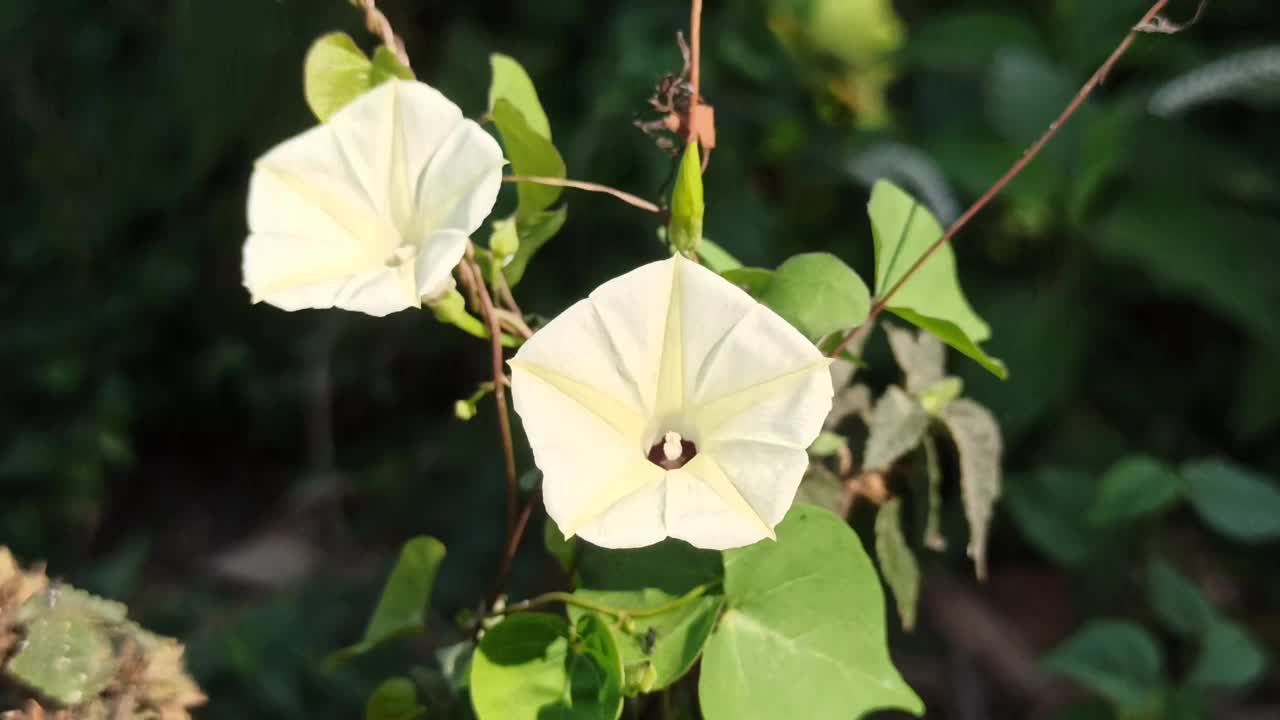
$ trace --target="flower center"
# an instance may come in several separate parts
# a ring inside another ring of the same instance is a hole
[[[669,470],[682,467],[697,454],[697,447],[693,442],[683,439],[679,433],[672,431],[667,431],[663,437],[650,448],[647,458],[656,465]]]

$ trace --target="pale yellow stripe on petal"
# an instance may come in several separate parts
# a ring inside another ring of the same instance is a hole
[[[607,483],[570,521],[563,523],[561,527],[566,539],[573,537],[577,532],[603,514],[620,501],[654,483],[662,480],[665,476],[665,471],[660,467],[639,456],[634,462],[628,464],[618,476]]]
[[[746,387],[715,399],[705,402],[692,410],[691,415],[703,435],[711,435],[727,421],[741,414],[752,407],[792,388],[806,381],[813,372],[826,372],[833,360],[829,358],[823,358],[808,366]]]
[[[598,389],[547,368],[512,359],[507,362],[511,367],[523,370],[539,380],[551,386],[614,428],[626,442],[634,442],[637,454],[644,450],[640,445],[645,426],[645,419],[640,413],[623,402]]]
[[[681,305],[680,263],[684,260],[677,254],[672,264],[672,278],[669,303],[666,319],[655,404],[655,414],[660,419],[682,412],[684,408],[685,396],[683,315]]]
[[[766,537],[776,540],[776,535],[764,520],[747,501],[709,453],[699,453],[682,468],[706,484],[723,500],[728,509],[759,528]]]

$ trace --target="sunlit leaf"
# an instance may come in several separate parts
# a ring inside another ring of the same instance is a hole
[[[489,56],[492,70],[492,80],[489,92],[489,107],[491,112],[495,109],[499,100],[506,100],[523,116],[530,130],[548,141],[552,139],[550,125],[531,78],[518,61],[511,57],[496,53]]]
[[[729,603],[704,653],[698,693],[706,720],[770,720],[793,717],[809,720],[849,720],[877,708],[897,708],[919,715],[924,711],[919,697],[901,680],[888,655],[883,591],[873,567],[854,531],[841,519],[820,508],[797,505],[777,528],[778,540],[725,552],[725,590]]]
[[[1116,621],[1094,621],[1085,626],[1044,657],[1044,664],[1053,671],[1065,675],[1116,704],[1130,706],[1144,704],[1163,684],[1162,658],[1155,640],[1141,627],[1131,623]]]
[[[308,51],[304,65],[304,94],[308,105],[319,120],[324,121],[362,94],[393,77],[411,81],[414,77],[412,71],[404,66],[386,47],[376,49],[372,62],[359,48],[350,36],[340,31],[321,36]]]
[[[902,530],[901,521],[901,499],[895,498],[880,507],[877,513],[875,524],[875,540],[876,554],[882,575],[892,591],[904,630],[911,630],[915,624],[920,582],[919,566]]]
[[[739,267],[720,272],[724,278],[756,298],[759,299],[768,287],[772,280],[775,271],[763,268]]]
[[[815,342],[833,332],[858,325],[866,319],[870,306],[869,293],[861,278],[840,259],[828,253],[806,253],[793,256],[780,265],[761,294],[759,299]]]
[[[420,632],[424,629],[425,617],[429,604],[436,574],[445,555],[445,546],[434,538],[419,536],[408,541],[402,549],[400,555],[387,580],[379,600],[361,641],[332,654],[326,662],[331,668],[356,655],[362,654],[391,639]]]
[[[560,178],[565,178],[566,168],[558,150],[547,137],[538,133],[515,105],[505,98],[498,98],[491,112],[492,118],[501,136],[506,154],[515,175]],[[522,216],[529,217],[546,209],[558,200],[563,191],[562,187],[522,181],[517,187],[518,201],[518,213]]]
[[[974,562],[977,575],[980,579],[986,576],[986,546],[994,505],[1001,492],[1001,468],[1003,445],[999,424],[989,410],[969,399],[963,398],[948,404],[941,418],[959,452],[962,497],[970,531],[970,539],[967,552]]]
[[[1259,542],[1280,537],[1280,491],[1273,480],[1240,466],[1223,460],[1211,459],[1186,463],[1181,471],[1186,483],[1191,502],[1204,521],[1215,530],[1229,537],[1245,542]]]
[[[935,334],[946,343],[979,362],[994,374],[1003,377],[1005,373],[1003,365],[985,354],[977,344],[990,337],[990,328],[971,308],[959,285],[953,249],[945,243],[915,272],[889,300],[888,309],[904,319]],[[881,180],[874,186],[868,206],[874,237],[876,264],[876,295],[882,296],[888,293],[942,234],[942,230],[929,210],[890,182]]]
[[[743,267],[742,263],[730,253],[717,243],[703,237],[697,251],[699,259],[705,266],[714,271],[723,275],[725,272]]]

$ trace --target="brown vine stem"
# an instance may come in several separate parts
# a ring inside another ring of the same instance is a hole
[[[403,41],[395,33],[388,19],[376,6],[376,0],[350,0],[351,4],[363,10],[367,29],[382,40],[383,44],[388,47],[405,67],[411,67],[409,58]]]
[[[661,209],[655,204],[637,196],[615,188],[598,183],[572,180],[561,178],[537,176],[508,175],[503,178],[504,182],[526,182],[538,184],[556,186],[608,194],[633,206],[654,213],[662,213]]]
[[[512,433],[507,408],[505,388],[507,384],[501,340],[502,334],[497,312],[485,282],[477,282],[477,290],[480,300],[484,318],[489,330],[492,358],[492,367],[494,388],[493,393],[497,409],[500,435],[504,457],[506,480],[506,535],[509,545],[516,534],[517,474]],[[466,262],[471,263],[471,270],[478,279],[483,277],[479,267],[474,265],[474,250],[468,245]]]
[[[527,501],[516,522],[512,533],[508,536],[495,578],[492,593],[488,607],[492,608],[500,594],[509,574],[522,538],[532,514],[532,511],[538,500],[538,492],[535,491]]]
[[[1070,102],[1039,139],[1026,150],[1021,157],[930,246],[871,308],[863,324],[850,330],[836,347],[828,354],[833,357],[838,356],[855,338],[864,326],[869,326],[886,307],[889,301],[901,288],[940,247],[949,241],[962,229],[1004,189],[1040,152],[1057,133],[1063,125],[1082,105],[1085,100],[1104,80],[1118,60],[1129,49],[1138,33],[1148,32],[1154,21],[1170,0],[1157,0],[1137,24],[1129,32],[1110,55],[1081,88]]]
[[[698,107],[700,92],[700,65],[702,0],[691,0],[690,30],[690,61],[689,76],[690,92],[689,105],[690,109]]]

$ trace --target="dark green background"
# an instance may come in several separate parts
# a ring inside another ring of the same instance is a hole
[[[286,313],[249,303],[239,277],[246,183],[254,157],[313,122],[301,95],[301,61],[309,43],[322,32],[344,28],[369,48],[356,11],[341,0],[11,0],[0,4],[0,484],[0,543],[70,579],[127,600],[146,623],[189,642],[191,667],[212,699],[202,718],[352,718],[376,680],[450,638],[452,614],[471,605],[490,584],[501,531],[501,466],[490,404],[467,425],[452,419],[451,404],[488,376],[487,348],[419,311],[379,319],[337,312]],[[1163,121],[1145,111],[1149,91],[1191,67],[1276,40],[1280,18],[1271,0],[1212,2],[1203,23],[1181,36],[1144,37],[1043,157],[956,241],[963,284],[995,331],[988,349],[1010,365],[1011,379],[1001,384],[961,357],[952,358],[974,397],[996,410],[1005,428],[1010,485],[1047,466],[1080,470],[1087,479],[1124,454],[1143,451],[1171,461],[1220,454],[1275,477],[1280,473],[1280,203],[1280,71],[1252,91]],[[887,140],[912,145],[934,158],[958,202],[968,204],[1034,138],[1148,6],[1143,0],[897,0],[909,34],[890,93],[891,126],[863,131],[821,91],[822,64],[789,56],[769,31],[766,0],[707,0],[703,84],[717,111],[719,141],[707,177],[707,234],[750,264],[773,266],[798,250],[832,250],[869,277],[872,258],[864,205],[868,190],[848,170],[859,154]],[[672,34],[688,22],[684,2],[423,2],[385,0],[384,8],[406,40],[416,71],[475,116],[483,112],[491,51],[515,55],[536,81],[570,174],[656,197],[672,161],[631,125],[660,74],[680,68]],[[991,586],[977,592],[998,614],[1021,613],[1037,650],[1052,644],[1081,619],[1133,605],[1132,565],[1155,545],[1188,557],[1228,587],[1218,597],[1268,645],[1280,638],[1274,546],[1246,547],[1217,538],[1185,510],[1118,538],[1099,562],[1068,574],[1027,542],[1002,506],[994,525]],[[652,217],[604,197],[570,193],[568,227],[538,257],[517,292],[526,311],[551,316],[604,280],[663,253]],[[317,659],[357,637],[397,543],[418,532],[438,536],[450,549],[436,591],[431,637],[326,676]],[[998,708],[1011,691],[932,627],[926,611],[922,628],[900,644],[902,668],[938,717],[963,717],[951,685],[965,671]],[[226,581],[212,569],[230,548],[282,534],[311,548],[311,563],[286,555],[299,580],[269,587]],[[524,593],[556,581],[538,543],[529,541],[516,569],[516,587]],[[867,351],[876,381],[890,382],[895,372],[880,339]],[[952,557],[928,559],[926,567],[967,573],[957,540]],[[1275,675],[1248,697],[1277,702]],[[1170,15],[1190,17],[1195,2],[1177,0]],[[1048,588],[1070,588],[1036,614]]]

